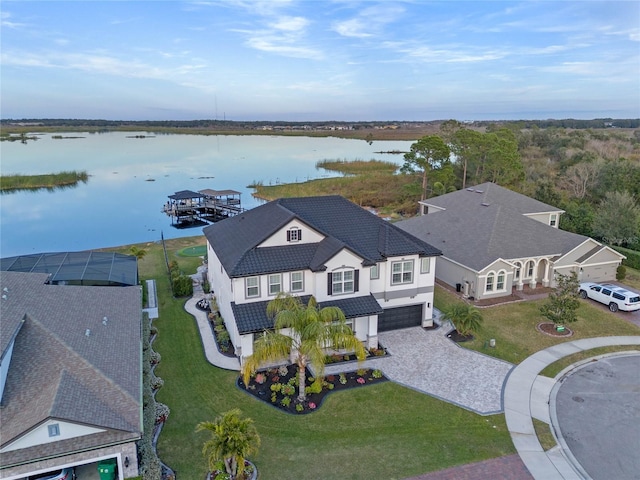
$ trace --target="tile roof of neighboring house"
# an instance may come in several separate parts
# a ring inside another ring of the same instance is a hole
[[[266,312],[269,301],[261,301],[242,304],[231,303],[234,315],[237,320],[237,326],[240,334],[258,332],[273,328],[274,323],[273,319],[268,317]],[[383,312],[382,308],[372,294],[363,296],[338,299],[318,303],[318,308],[323,308],[329,306],[334,306],[340,308],[347,318],[354,318],[362,316],[375,315]],[[310,295],[299,297],[305,305],[309,302]]]
[[[120,437],[137,438],[141,429],[141,298],[141,287],[95,287],[45,284],[47,274],[1,272],[0,285],[6,297],[0,300],[0,316],[2,323],[2,347],[6,349],[4,332],[5,326],[23,325],[16,336],[0,410],[3,447],[50,418],[103,428],[107,430],[101,437]],[[25,455],[22,449],[0,454],[0,463],[6,465]],[[37,452],[43,458],[60,448],[57,442],[41,445]]]
[[[482,184],[428,199],[421,202],[425,204],[448,209],[459,209],[464,208],[471,203],[491,205],[494,204],[506,207],[513,211],[523,214],[554,212],[563,212],[563,210],[500,186],[491,182],[487,182]]]
[[[322,268],[322,263],[343,248],[347,248],[363,259],[363,264],[370,265],[391,256],[418,254],[422,256],[433,256],[442,254],[438,249],[410,235],[388,222],[374,215],[340,196],[323,196],[319,197],[288,198],[276,200],[204,228],[204,234],[230,277],[236,277],[282,270],[278,255],[282,255],[282,251],[271,251],[267,248],[256,249],[256,247],[292,220],[299,220],[327,237],[316,245],[316,250],[306,267],[316,270]],[[302,252],[295,251],[299,259],[303,256]],[[304,255],[311,253],[305,249]],[[286,245],[287,252],[291,247]],[[261,270],[255,269],[259,265]]]
[[[562,255],[588,240],[588,237],[554,228],[523,215],[524,201],[511,202],[508,190],[493,184],[482,184],[483,189],[491,191],[499,189],[503,205],[495,201],[498,196],[494,197],[492,202],[485,202],[480,194],[463,190],[426,200],[435,206],[437,198],[439,206],[446,205],[446,210],[432,213],[396,223],[398,227],[422,239],[441,249],[445,257],[479,272],[499,258],[507,260],[545,255]],[[554,208],[540,202],[533,201],[547,208]],[[455,197],[455,202],[444,198],[450,196]],[[517,199],[522,195],[512,192]],[[527,213],[534,213],[535,210],[527,209]]]

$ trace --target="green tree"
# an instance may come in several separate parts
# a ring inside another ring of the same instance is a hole
[[[306,369],[309,364],[314,367],[317,377],[321,377],[324,372],[326,349],[354,351],[359,360],[364,360],[366,355],[365,348],[346,323],[344,313],[337,307],[329,307],[319,308],[313,295],[306,306],[298,297],[287,294],[280,294],[267,305],[267,314],[274,319],[274,331],[266,331],[254,342],[254,353],[244,361],[242,368],[244,382],[247,386],[251,375],[265,362],[278,360],[293,355],[298,368],[299,390],[298,401],[306,400],[305,387]],[[283,329],[289,329],[290,336],[279,332]]]
[[[478,163],[482,152],[482,143],[483,134],[476,131],[462,128],[454,132],[451,137],[451,149],[456,157],[456,164],[461,165],[462,170],[461,174],[462,184],[462,189],[466,188],[467,173],[468,165]]]
[[[579,297],[579,282],[575,271],[568,275],[556,274],[556,285],[551,293],[549,294],[547,302],[540,307],[540,311],[543,316],[558,325],[560,325],[577,321],[577,310],[580,306]]]
[[[251,418],[243,418],[240,409],[233,409],[217,417],[214,421],[202,422],[197,425],[196,431],[209,431],[212,437],[203,444],[203,454],[207,459],[210,471],[216,470],[216,463],[222,461],[231,479],[244,479],[244,463],[249,454],[255,453],[260,445],[260,438]]]
[[[600,238],[606,243],[617,245],[623,245],[634,242],[640,235],[640,210],[633,196],[626,191],[620,192],[608,192],[595,211],[593,223],[593,232],[596,237]]]
[[[450,149],[440,136],[436,135],[428,135],[421,138],[410,146],[410,151],[404,155],[404,163],[400,171],[407,173],[420,173],[422,176],[422,189],[421,200],[426,199],[427,191],[428,175],[432,170],[441,168],[444,163],[449,161],[450,153]]]
[[[583,201],[579,202],[575,201],[571,201],[561,206],[566,211],[560,218],[560,227],[564,230],[588,236],[592,236],[592,227],[594,215],[594,210],[590,203]]]
[[[464,336],[468,336],[480,330],[483,319],[482,315],[479,309],[469,304],[457,302],[449,305],[442,310],[442,319],[445,320],[451,321],[460,335]]]

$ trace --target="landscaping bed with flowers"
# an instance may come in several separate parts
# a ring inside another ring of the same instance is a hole
[[[305,387],[306,399],[303,403],[298,400],[298,367],[292,364],[258,372],[252,376],[247,387],[240,376],[237,382],[238,387],[260,400],[288,413],[297,414],[305,414],[310,413],[320,408],[326,396],[332,392],[384,382],[388,380],[380,370],[368,369],[363,369],[332,375],[327,375],[322,379],[315,379],[307,369]]]

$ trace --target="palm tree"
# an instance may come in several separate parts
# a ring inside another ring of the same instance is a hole
[[[203,444],[203,453],[207,458],[210,470],[214,472],[216,462],[223,461],[227,472],[233,480],[245,478],[243,473],[245,458],[249,455],[256,452],[260,444],[260,438],[251,418],[241,418],[242,412],[237,408],[229,411],[216,418],[215,421],[202,422],[197,425],[196,431],[207,431],[211,432],[211,438]]]
[[[449,305],[442,310],[443,315],[441,319],[451,321],[460,335],[464,336],[468,336],[480,330],[483,319],[479,309],[471,305],[464,303],[454,303]]]
[[[246,359],[242,368],[243,380],[247,387],[250,376],[265,362],[279,360],[293,354],[298,368],[299,389],[298,400],[302,402],[306,399],[305,388],[306,369],[309,364],[314,368],[318,377],[323,375],[327,348],[338,350],[343,349],[354,351],[359,360],[363,360],[366,355],[365,348],[345,322],[344,313],[337,307],[318,308],[315,298],[311,297],[306,306],[298,297],[287,294],[280,294],[267,305],[267,315],[275,318],[273,331],[266,331],[255,341],[253,354]],[[281,329],[289,329],[290,335],[279,333]]]
[[[134,245],[135,246],[131,246],[130,251],[131,256],[135,256],[138,260],[142,260],[146,254],[148,252],[147,251]]]

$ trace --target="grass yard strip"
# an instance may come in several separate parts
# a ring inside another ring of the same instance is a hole
[[[539,441],[544,451],[548,451],[549,450],[557,445],[557,443],[551,429],[550,425],[540,420],[533,418],[533,426]]]
[[[610,353],[625,352],[635,352],[640,354],[637,346],[629,345],[624,346],[616,346],[600,347],[572,354],[557,361],[547,366],[540,374],[547,377],[554,378],[563,370],[573,364],[589,358]]]
[[[185,299],[171,298],[162,247],[156,243],[139,245],[149,253],[139,262],[141,279],[155,278],[159,297],[160,318],[153,322],[159,331],[154,347],[163,357],[155,373],[166,381],[157,396],[157,400],[170,406],[171,413],[159,440],[158,449],[161,459],[173,468],[181,478],[203,478],[207,468],[201,450],[206,434],[194,432],[196,425],[203,420],[209,420],[234,407],[240,408],[245,415],[254,419],[262,440],[260,452],[253,458],[263,478],[294,479],[343,479],[404,478],[453,466],[511,454],[515,452],[502,414],[484,417],[390,382],[331,394],[316,413],[300,416],[285,414],[243,392],[234,384],[238,374],[211,366],[206,362],[195,320],[183,310]],[[167,240],[169,260],[176,259],[184,273],[193,273],[201,260],[196,257],[179,257],[174,253],[183,248],[203,244],[202,236],[186,239]],[[131,246],[119,248],[125,253]]]

